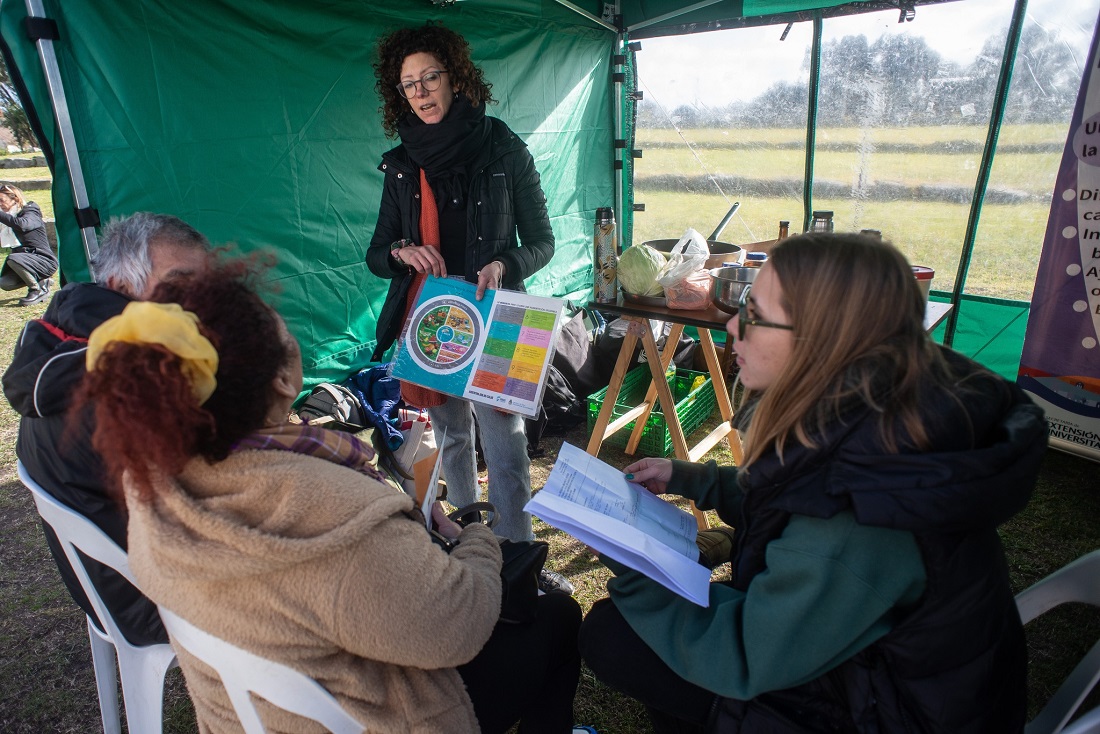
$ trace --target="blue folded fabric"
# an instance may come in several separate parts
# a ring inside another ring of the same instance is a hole
[[[347,379],[342,385],[355,394],[363,408],[366,418],[379,433],[388,449],[394,451],[402,445],[404,438],[397,426],[398,418],[397,412],[400,401],[400,381],[389,374],[389,366],[384,364],[364,369]]]

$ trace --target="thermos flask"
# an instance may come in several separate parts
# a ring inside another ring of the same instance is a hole
[[[597,208],[594,235],[594,261],[595,277],[594,300],[598,303],[614,304],[618,295],[617,270],[618,257],[616,224],[613,211],[610,207]]]

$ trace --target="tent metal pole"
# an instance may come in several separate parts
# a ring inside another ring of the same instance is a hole
[[[632,32],[638,29],[666,21],[718,3],[724,0],[704,0],[675,11],[643,21],[627,27],[627,32]]]
[[[595,15],[579,7],[573,3],[566,0],[554,0],[559,4],[569,9],[607,29],[612,31],[618,33],[619,29]]]
[[[981,163],[979,167],[961,255],[951,296],[952,309],[949,314],[944,337],[944,345],[952,346],[959,318],[961,299],[965,287],[967,274],[972,258],[981,212],[989,182],[991,170],[1007,103],[1017,53],[1027,9],[1027,0],[1016,0],[1014,11],[1008,32]]]
[[[625,141],[621,148],[613,141],[613,164],[615,217],[620,229],[616,247],[619,255],[622,251],[622,227],[625,222],[626,203],[623,182],[630,150],[626,144],[623,109],[625,82],[624,63],[619,65],[613,63],[612,75],[613,83],[612,87],[614,118],[614,141]],[[616,29],[616,44],[614,55],[625,60],[625,50],[626,34],[620,29]],[[619,1],[614,2],[614,11],[617,16],[621,11]]]
[[[77,210],[89,209],[90,204],[80,160],[56,55],[52,39],[38,38],[36,43],[62,143],[63,150]],[[92,263],[98,252],[98,242],[94,226],[81,227],[81,235],[91,277],[95,280]],[[42,0],[26,0],[27,13],[29,17],[47,18]]]
[[[819,98],[822,48],[823,23],[821,11],[815,11],[813,21],[813,36],[810,60],[810,76],[809,80],[804,181],[804,218],[802,232],[807,231],[811,221],[813,205],[813,181],[816,140],[816,132]]]

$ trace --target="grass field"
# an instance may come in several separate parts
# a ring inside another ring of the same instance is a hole
[[[836,230],[855,231],[865,228],[879,229],[904,252],[912,263],[933,267],[937,273],[932,288],[949,291],[954,285],[969,208],[963,205],[927,202],[865,202],[857,209],[848,209],[850,202],[821,199],[814,207],[837,211]],[[1048,214],[1047,205],[985,205],[967,283],[967,293],[1030,301]],[[683,194],[647,191],[639,184],[635,199],[646,202],[646,211],[635,215],[634,243],[680,236],[689,225],[708,236],[730,207],[737,194]],[[740,200],[742,205],[719,239],[730,243],[747,243],[776,238],[779,219],[790,220],[792,233],[802,224],[802,202],[794,199],[753,198]],[[906,227],[896,227],[899,207],[905,210]]]
[[[645,152],[635,168],[635,201],[645,203],[645,211],[634,214],[634,242],[678,237],[690,226],[708,236],[735,200],[742,205],[719,239],[734,243],[748,243],[775,238],[781,218],[791,221],[791,233],[799,231],[803,218],[801,191],[805,154],[775,146],[803,141],[804,132],[792,129],[746,130],[689,129],[684,131],[644,129],[638,131],[638,146]],[[973,152],[949,152],[950,143],[982,144],[985,127],[932,127],[922,128],[860,130],[853,128],[818,130],[818,142],[857,143],[869,137],[868,148],[901,143],[942,147],[943,152],[857,152],[825,151],[815,155],[815,181],[836,183],[850,195],[815,199],[812,208],[834,210],[837,231],[880,230],[915,263],[936,269],[935,290],[950,290],[954,284],[971,205],[913,197],[880,202],[857,194],[860,174],[863,187],[886,182],[904,187],[930,186],[962,192],[967,203],[975,185],[980,155]],[[1003,152],[996,156],[988,189],[1021,195],[1020,203],[985,203],[982,211],[965,292],[1023,301],[1030,300],[1049,211],[1049,201],[1061,152]],[[1054,125],[1023,125],[1003,127],[1000,145],[1056,145],[1064,142],[1065,131]],[[706,179],[710,177],[734,176],[761,182],[785,181],[783,198],[739,189]],[[670,190],[653,177],[676,174],[691,182],[692,192]],[[748,148],[687,148],[687,144],[729,143],[732,139]],[[646,150],[646,143],[675,143],[682,147]]]
[[[700,128],[686,128],[679,131],[662,128],[640,128],[637,133],[637,143],[643,147],[649,142],[671,142],[686,139],[692,142],[713,142],[733,139],[767,145],[805,141],[805,129],[801,128],[742,128],[734,129]],[[933,126],[895,128],[881,127],[872,128],[870,133],[880,143],[943,144],[959,141],[983,144],[986,136],[986,126],[946,126]],[[1065,143],[1066,127],[1052,124],[1026,124],[1022,125],[1005,125],[1001,130],[998,143],[1015,145],[1036,143],[1059,144]],[[858,143],[868,133],[862,128],[834,128],[819,126],[817,136],[818,142],[837,142]]]
[[[636,179],[644,179],[650,172],[687,171],[696,167],[710,175],[765,179],[774,178],[781,172],[801,182],[805,152],[798,150],[759,148],[745,150],[697,149],[676,148],[647,151],[636,167]],[[930,184],[973,188],[981,155],[972,153],[928,153],[872,152],[869,158],[870,174],[865,183],[887,182],[916,186]],[[1048,196],[1054,183],[1054,172],[1061,158],[1060,153],[1006,153],[998,156],[994,179],[996,187],[1035,196]],[[860,169],[859,153],[853,152],[826,152],[815,155],[815,179],[854,185]]]

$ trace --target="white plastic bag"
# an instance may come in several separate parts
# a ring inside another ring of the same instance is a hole
[[[400,429],[405,439],[401,446],[392,454],[401,470],[395,478],[405,492],[416,499],[421,504],[427,494],[438,451],[435,433],[426,412],[413,409],[402,408],[398,413]]]
[[[674,285],[666,288],[665,293],[667,307],[671,309],[696,310],[703,310],[709,308],[711,301],[711,275],[704,269],[699,269]]]
[[[666,290],[695,273],[705,268],[705,264],[710,254],[706,239],[693,228],[689,228],[672,249],[668,262],[658,274],[657,281]]]
[[[13,230],[8,226],[4,225],[0,225],[0,248],[9,249],[20,246],[20,244]]]

